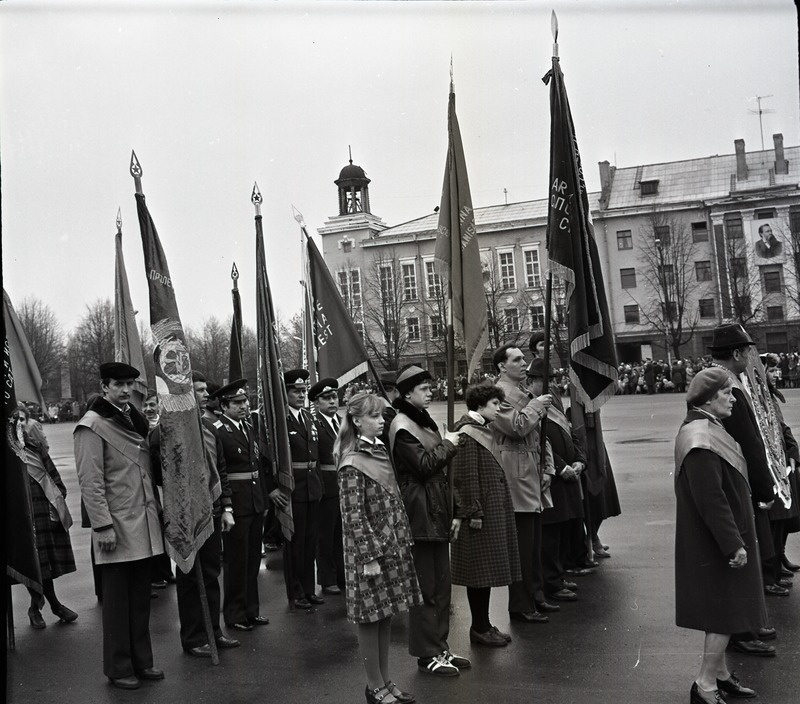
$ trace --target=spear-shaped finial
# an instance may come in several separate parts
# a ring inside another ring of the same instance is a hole
[[[256,182],[254,182],[253,190],[251,196],[251,202],[254,204],[256,216],[261,216],[261,205],[263,201],[261,194]]]
[[[142,168],[134,150],[132,150],[130,165],[130,172],[134,179],[135,183],[135,189],[137,194],[141,194],[143,193],[142,189],[141,178],[143,174]]]
[[[557,16],[554,9],[551,12],[551,31],[553,35],[554,44],[553,45],[553,57],[557,59],[559,54],[558,49],[558,23]]]
[[[454,75],[453,60],[453,56],[451,52],[450,71],[450,93],[454,93]]]
[[[305,222],[302,214],[296,209],[294,205],[292,205],[293,216],[296,221],[302,226],[300,227],[305,227]]]
[[[235,263],[235,261],[232,266],[231,274],[231,278],[233,282],[233,288],[238,290],[238,285],[239,273]]]
[[[117,232],[119,234],[121,234],[122,221],[121,214],[121,206],[120,208],[119,206],[116,220]]]

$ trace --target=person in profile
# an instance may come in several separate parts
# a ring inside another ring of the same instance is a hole
[[[782,255],[782,243],[774,236],[770,223],[765,223],[758,228],[759,239],[755,243],[756,254],[762,258],[774,258]]]

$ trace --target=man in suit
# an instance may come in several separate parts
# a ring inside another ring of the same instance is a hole
[[[334,446],[339,429],[338,404],[338,383],[336,379],[328,378],[319,381],[309,389],[309,400],[317,405],[315,423],[317,428],[319,453],[319,465],[323,494],[319,504],[319,523],[316,559],[318,584],[322,587],[323,594],[340,595],[344,586],[344,567],[342,533],[342,520],[339,503],[339,495],[337,473],[333,454]]]
[[[138,689],[142,680],[159,680],[164,678],[164,671],[154,668],[149,629],[151,558],[164,552],[158,500],[151,474],[147,420],[130,402],[135,381],[140,372],[130,365],[114,362],[99,365],[102,396],[94,399],[74,430],[74,444],[77,472],[83,501],[92,529],[92,541],[96,561],[102,572],[102,594],[104,673],[114,686],[123,689]]]
[[[223,534],[223,577],[224,589],[223,614],[226,625],[239,631],[250,631],[255,626],[263,626],[269,624],[269,619],[259,614],[260,608],[257,579],[261,562],[261,540],[265,502],[259,473],[265,469],[263,460],[259,455],[256,439],[247,420],[249,415],[245,380],[241,379],[218,389],[213,397],[219,400],[222,416],[213,424],[221,442],[228,480],[230,484],[234,524],[230,530]]]
[[[294,534],[291,540],[285,543],[284,572],[287,588],[287,593],[295,608],[308,609],[324,603],[323,599],[315,594],[314,568],[319,524],[319,506],[323,493],[318,467],[319,448],[317,428],[310,413],[305,408],[307,390],[308,370],[296,369],[285,372],[284,379],[288,399],[287,422],[295,486],[291,499],[294,522]],[[276,489],[269,495],[280,494],[280,490]]]

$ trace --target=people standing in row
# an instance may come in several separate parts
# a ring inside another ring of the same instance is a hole
[[[398,372],[397,386],[400,396],[395,405],[398,412],[391,424],[389,439],[402,496],[414,539],[412,554],[424,605],[412,608],[409,618],[409,653],[417,658],[420,671],[440,676],[455,676],[472,665],[468,659],[452,654],[448,643],[451,590],[449,542],[457,536],[461,521],[452,517],[451,498],[448,491],[447,464],[456,454],[457,434],[447,431],[443,439],[427,410],[431,401],[430,373],[415,365],[409,365]]]
[[[124,363],[105,363],[100,365],[99,372],[103,396],[95,399],[74,430],[74,443],[77,473],[86,510],[91,523],[95,558],[102,571],[102,593],[104,673],[117,688],[138,689],[141,680],[164,679],[164,671],[154,668],[149,628],[150,606],[150,565],[152,557],[164,553],[158,501],[151,475],[147,420],[129,403],[134,383],[140,371]]]
[[[390,629],[393,615],[422,605],[422,598],[415,573],[411,547],[413,543],[412,534],[389,453],[379,438],[383,428],[384,402],[373,394],[363,392],[354,395],[347,404],[347,412],[335,445],[345,552],[346,602],[348,620],[358,625],[359,646],[367,677],[366,704],[409,704],[415,701],[414,696],[402,690],[392,681],[389,668]]]
[[[333,453],[335,440],[339,431],[340,423],[338,413],[338,383],[336,379],[328,378],[319,381],[309,389],[309,400],[316,404],[315,424],[317,429],[319,453],[319,467],[322,486],[322,497],[319,504],[319,524],[316,560],[317,582],[320,586],[323,594],[340,595],[344,585],[344,571],[342,537],[342,521],[339,503],[339,490]]]

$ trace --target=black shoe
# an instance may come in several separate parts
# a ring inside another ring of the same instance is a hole
[[[308,610],[313,608],[312,604],[305,598],[300,599],[295,599],[293,603],[296,609]]]
[[[570,590],[576,592],[578,591],[578,584],[574,582],[563,580],[562,583],[562,587]]]
[[[315,594],[310,594],[305,597],[308,602],[313,605],[321,605],[325,603],[325,600]]]
[[[770,596],[789,596],[789,590],[776,584],[766,584],[764,588],[765,595]]]
[[[425,673],[441,677],[447,677],[458,676],[459,672],[458,668],[446,660],[441,655],[436,657],[418,659],[418,670]]]
[[[28,614],[31,625],[34,629],[42,629],[46,628],[46,624],[43,618],[40,610],[34,607],[30,607],[28,610]]]
[[[253,630],[253,626],[248,623],[235,623],[227,625],[228,627],[236,630],[243,631],[249,631]]]
[[[781,558],[781,563],[784,567],[792,572],[796,572],[800,571],[800,565],[793,563],[787,558],[785,554]]]
[[[219,636],[215,638],[215,640],[218,648],[223,649],[229,649],[236,648],[241,646],[241,642],[239,640],[231,638],[224,636]]]
[[[134,676],[127,676],[129,677],[117,678],[109,678],[112,685],[118,688],[128,690],[134,690],[140,688],[140,681]]]
[[[322,586],[322,592],[327,595],[341,595],[342,591],[338,585],[332,585],[328,586]]]
[[[549,617],[537,611],[531,612],[509,612],[510,619],[527,623],[545,623],[549,622]]]
[[[702,695],[696,682],[694,682],[690,691],[690,704],[726,704],[726,701],[718,689],[705,693],[712,698],[709,699]]]
[[[606,559],[611,557],[610,553],[606,550],[601,547],[603,546],[598,546],[597,548],[593,548],[593,553],[595,557],[599,558]]]
[[[554,604],[545,601],[543,602],[539,602],[535,605],[538,611],[544,613],[552,613],[560,611],[561,606]]]
[[[200,646],[192,647],[187,649],[186,652],[188,655],[201,658],[211,658],[211,650],[210,645],[207,643]]]
[[[470,643],[473,643],[490,647],[506,647],[509,643],[498,633],[494,632],[491,628],[487,631],[481,634],[470,627],[469,634]]]
[[[159,669],[151,667],[136,672],[137,677],[142,680],[162,680],[166,677],[163,671]]]
[[[564,588],[554,593],[549,595],[551,599],[558,601],[575,601],[578,599],[577,594],[568,589]]]
[[[582,564],[578,566],[582,568],[592,570],[598,567],[600,563],[596,561],[592,560],[587,560]]]
[[[472,668],[470,660],[464,657],[453,654],[450,650],[445,650],[442,654],[443,659],[450,664],[460,670]]]
[[[792,579],[782,578],[777,580],[776,580],[775,584],[785,589],[791,589],[794,585]]]
[[[260,615],[248,619],[248,623],[252,626],[265,626],[270,623],[269,618]]]
[[[762,641],[771,640],[776,639],[777,633],[776,629],[773,627],[766,627],[758,630],[757,633],[757,638]]]
[[[509,634],[499,630],[496,626],[491,626],[491,630],[505,639],[507,643],[513,642],[512,641],[512,636]]]
[[[385,683],[385,688],[396,700],[402,704],[411,704],[416,701],[413,694],[401,690],[392,680]]]
[[[575,567],[577,568],[570,568],[565,570],[565,573],[571,576],[586,576],[593,573],[593,569]]]
[[[764,657],[773,657],[777,654],[774,646],[766,644],[760,640],[750,640],[746,641],[738,640],[730,640],[730,646],[732,649],[745,654]]]
[[[716,680],[718,688],[720,691],[729,696],[736,698],[751,698],[756,696],[756,693],[753,689],[743,686],[733,673],[731,673],[729,679],[723,681],[718,679]]]
[[[367,685],[365,689],[365,695],[367,704],[381,704],[387,696],[391,696],[386,687],[379,687],[373,690]]]
[[[793,577],[795,573],[783,566],[781,566],[781,578],[789,577]]]
[[[62,622],[67,623],[71,623],[78,619],[78,614],[62,604],[59,604],[58,606],[52,609],[54,615],[58,617]]]

